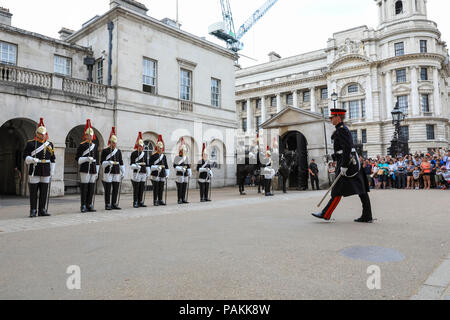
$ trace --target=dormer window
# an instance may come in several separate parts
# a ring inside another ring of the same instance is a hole
[[[397,15],[403,13],[403,2],[401,1],[397,1],[395,4],[395,11]]]

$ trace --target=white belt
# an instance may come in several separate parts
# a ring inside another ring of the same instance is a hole
[[[38,164],[42,164],[51,163],[51,160],[39,160]]]
[[[338,151],[337,150],[336,154],[343,154],[344,151],[342,150]],[[356,149],[354,148],[350,151],[352,152],[356,152]]]

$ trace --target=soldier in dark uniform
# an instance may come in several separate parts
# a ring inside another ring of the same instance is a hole
[[[43,119],[41,118],[33,140],[27,142],[23,156],[26,163],[29,167],[29,171],[30,209],[30,218],[35,218],[37,214],[41,217],[51,215],[47,213],[46,205],[50,190],[49,189],[50,180],[55,171],[55,161],[54,146],[48,139],[48,134],[43,122]],[[39,213],[37,210],[38,192],[39,190]]]
[[[95,190],[95,186],[98,179],[99,168],[100,166],[98,160],[98,146],[95,134],[92,128],[90,119],[88,120],[85,128],[83,140],[77,149],[76,160],[79,164],[81,197],[81,213],[92,212],[96,212],[93,205],[93,199]]]
[[[118,197],[120,190],[120,185],[125,174],[125,170],[121,150],[117,149],[117,142],[118,140],[115,132],[115,128],[113,126],[108,145],[108,147],[102,151],[101,159],[103,174],[103,184],[105,191],[104,198],[105,196],[105,208],[107,211],[114,210],[122,210],[118,205]],[[112,190],[112,200],[111,197],[111,188]]]
[[[270,147],[268,146],[266,151],[265,158],[261,160],[261,174],[264,175],[265,196],[274,196],[271,191],[272,181],[272,180],[276,173],[274,169],[273,168],[272,160],[271,158],[272,154],[270,150]]]
[[[206,152],[206,145],[204,142],[202,152],[202,160],[198,163],[197,168],[198,173],[199,171],[199,176],[198,181],[200,188],[200,196],[201,202],[210,202],[209,196],[209,192],[211,181],[213,177],[213,173],[210,164],[208,160],[208,156]]]
[[[163,200],[164,191],[165,185],[170,174],[170,172],[166,156],[164,153],[165,149],[163,138],[160,134],[156,145],[156,149],[154,153],[150,158],[151,179],[152,179],[153,188],[154,206],[166,206],[166,204]]]
[[[370,192],[367,177],[363,171],[362,166],[359,160],[356,150],[354,149],[352,136],[349,130],[344,124],[346,110],[338,109],[332,109],[330,119],[332,124],[336,126],[336,130],[332,137],[334,141],[334,152],[333,160],[337,161],[336,174],[338,175],[342,173],[342,176],[333,189],[331,195],[332,198],[328,204],[322,212],[313,214],[315,217],[329,221],[333,213],[339,203],[343,197],[348,197],[354,195],[359,195],[363,208],[363,212],[362,217],[354,221],[368,224],[373,222],[370,199],[367,192]]]
[[[147,207],[144,203],[144,194],[146,187],[148,175],[150,177],[149,157],[148,152],[144,151],[145,144],[144,143],[141,132],[139,132],[139,135],[135,145],[135,150],[131,155],[130,163],[133,171],[132,179],[131,179],[133,187],[133,207],[136,208],[143,207]]]
[[[173,166],[176,169],[177,175],[176,181],[178,194],[178,204],[187,204],[188,202],[186,198],[186,194],[190,178],[192,175],[191,169],[187,155],[188,150],[186,146],[183,138],[182,138],[178,156],[175,157]]]

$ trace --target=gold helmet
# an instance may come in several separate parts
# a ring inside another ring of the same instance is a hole
[[[90,136],[94,136],[94,130],[92,128],[88,128],[85,132],[86,135]]]
[[[110,142],[113,143],[117,144],[118,141],[117,136],[113,135],[112,135],[110,139]]]
[[[47,134],[47,130],[44,126],[40,126],[36,131],[36,133],[43,134],[41,135],[45,135]]]
[[[142,139],[138,141],[138,145],[141,147],[144,147],[145,145],[143,140]]]

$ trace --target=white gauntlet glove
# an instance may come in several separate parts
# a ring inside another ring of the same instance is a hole
[[[341,172],[343,176],[347,176],[347,174],[348,168],[342,167],[341,170]]]
[[[50,168],[50,173],[51,177],[53,177],[55,173],[55,171],[56,163],[51,163],[50,166],[51,170]]]

